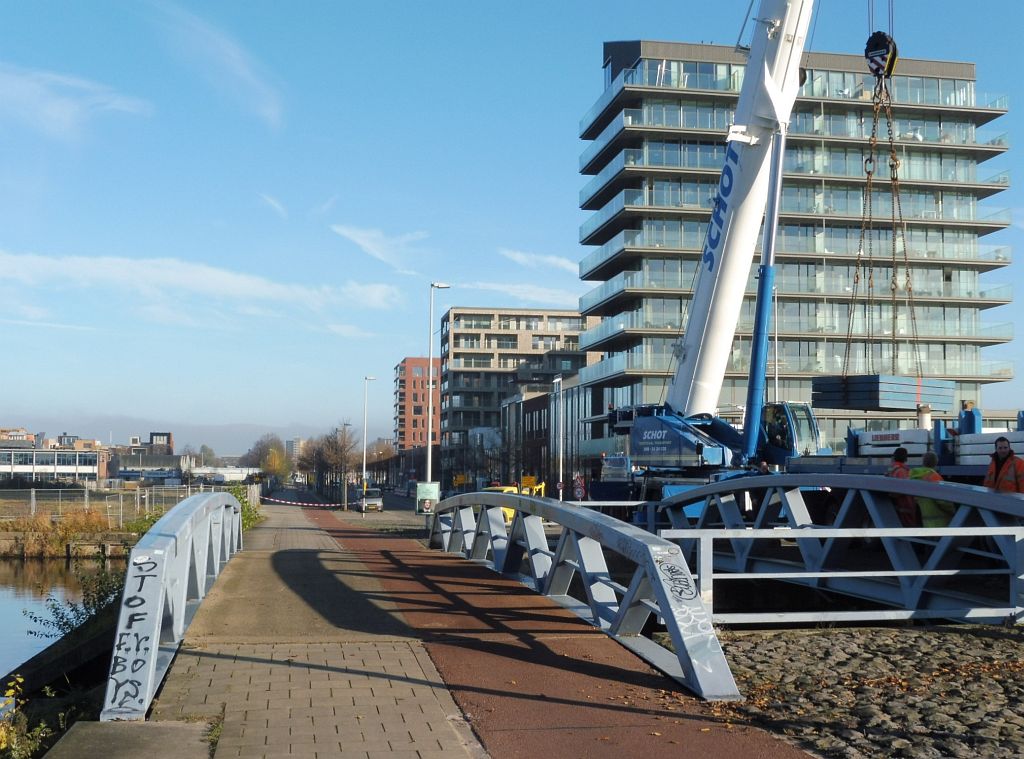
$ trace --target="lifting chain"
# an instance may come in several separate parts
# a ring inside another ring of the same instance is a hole
[[[849,372],[859,291],[862,279],[866,276],[867,287],[864,319],[865,327],[864,342],[866,374],[875,374],[872,346],[874,335],[874,274],[873,243],[876,236],[873,205],[874,181],[878,163],[878,133],[880,117],[884,111],[887,133],[890,205],[891,247],[890,310],[891,374],[899,374],[899,253],[902,248],[902,257],[905,300],[908,309],[916,376],[921,378],[923,370],[918,344],[918,332],[914,305],[912,276],[906,242],[906,225],[903,217],[900,196],[899,173],[900,161],[896,150],[893,126],[891,95],[888,84],[897,60],[896,43],[885,32],[875,32],[870,36],[864,53],[875,81],[872,97],[872,126],[864,163],[866,182],[863,201],[863,209],[854,276],[842,376],[847,376]]]

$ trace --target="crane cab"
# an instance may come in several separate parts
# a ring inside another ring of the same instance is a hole
[[[772,465],[784,465],[787,459],[821,453],[822,449],[819,429],[814,415],[809,404],[788,402],[765,403],[761,416],[761,439],[759,458]]]

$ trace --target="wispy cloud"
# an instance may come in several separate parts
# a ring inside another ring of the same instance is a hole
[[[322,216],[331,210],[334,206],[338,198],[337,194],[332,196],[322,203],[312,208],[309,213],[313,216]]]
[[[416,274],[406,262],[418,254],[413,244],[429,237],[427,233],[422,231],[393,236],[389,236],[379,229],[367,229],[344,225],[331,225],[331,230],[354,243],[366,254],[389,265],[399,273],[408,274]]]
[[[32,320],[0,319],[0,324],[5,324],[20,327],[41,328],[62,330],[79,331],[96,331],[96,327],[78,324],[69,324]]]
[[[275,198],[269,195],[262,193],[257,194],[261,200],[278,214],[282,219],[287,220],[288,218],[288,213],[286,208]]]
[[[7,65],[0,65],[0,118],[17,121],[52,138],[70,140],[78,137],[89,120],[100,113],[109,112],[144,115],[152,111],[150,104],[143,100],[121,94],[106,85],[80,78],[47,71],[22,69]]]
[[[283,121],[283,106],[277,89],[269,83],[270,75],[236,40],[203,19],[169,2],[155,3],[167,21],[163,29],[169,35],[172,48],[181,55],[213,86],[237,100],[271,127],[277,129]]]
[[[361,339],[372,338],[376,336],[374,333],[366,331],[356,326],[347,324],[331,324],[327,326],[327,330],[332,333],[344,337]]]
[[[578,274],[578,264],[571,259],[552,255],[534,254],[508,249],[500,249],[499,253],[506,258],[522,266],[533,269],[540,269],[544,270],[553,268],[560,269],[573,274]]]
[[[0,251],[0,271],[4,271],[5,283],[28,288],[51,288],[112,291],[139,296],[151,304],[166,303],[169,298],[201,298],[208,304],[231,303],[234,311],[276,304],[308,311],[322,311],[331,307],[352,307],[387,310],[400,302],[400,291],[394,285],[348,281],[336,287],[289,284],[259,276],[171,258],[134,259],[122,257],[88,257],[74,256],[52,257],[35,254],[16,254]],[[147,314],[156,319],[160,318],[159,311],[152,310]]]
[[[499,292],[509,296],[515,300],[528,303],[545,304],[561,308],[577,308],[579,296],[575,293],[569,291],[529,284],[477,282],[458,283],[459,289],[472,289],[486,291]]]

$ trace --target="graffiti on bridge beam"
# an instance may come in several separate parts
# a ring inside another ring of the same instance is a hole
[[[158,580],[158,562],[149,556],[139,556],[132,559],[123,595],[121,616],[122,622],[117,637],[109,675],[108,700],[107,707],[113,709],[135,709],[139,705],[144,705],[146,696],[143,687],[148,678],[149,666],[157,651],[151,636],[138,630],[153,630],[151,616],[159,612],[159,581],[147,584],[149,580]]]

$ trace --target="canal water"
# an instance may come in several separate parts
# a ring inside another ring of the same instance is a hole
[[[0,558],[0,676],[16,670],[18,666],[57,640],[30,635],[29,631],[42,629],[25,615],[26,609],[47,618],[46,599],[51,595],[63,601],[81,601],[81,585],[75,574],[76,564],[85,574],[97,571],[102,565],[100,561],[83,560],[75,564],[62,560]]]

